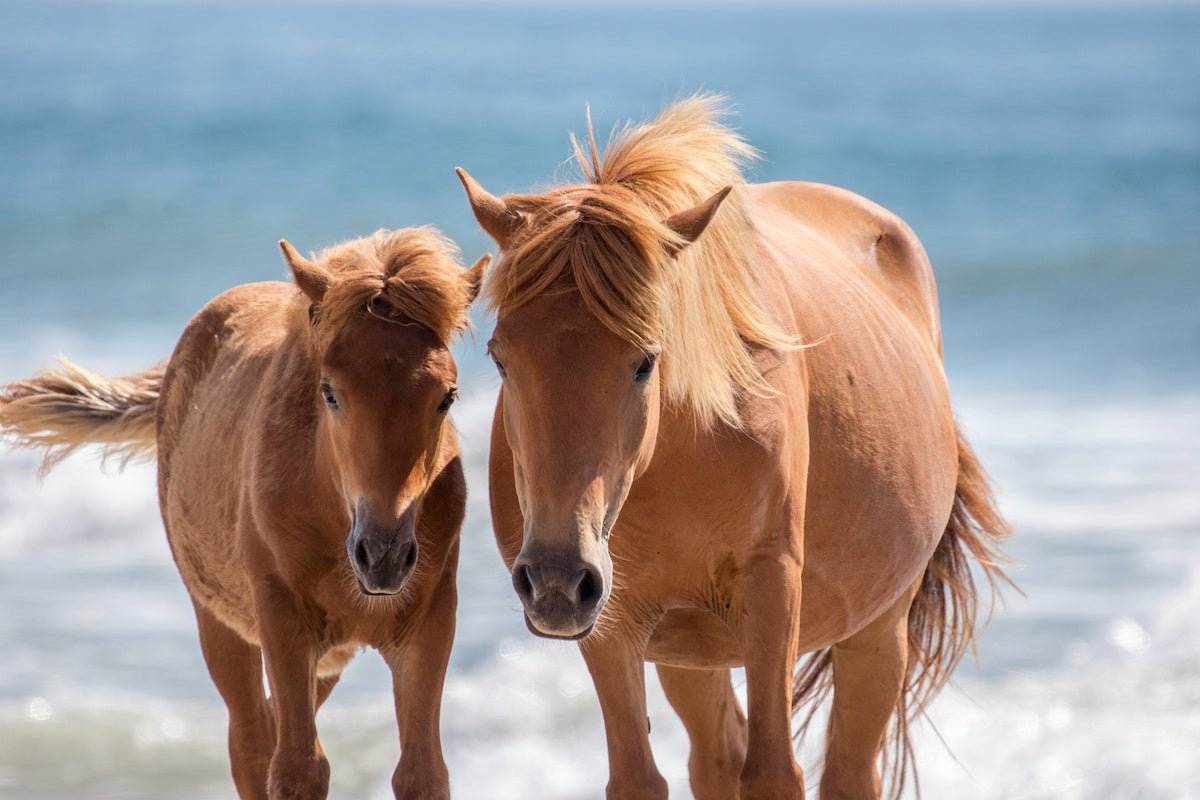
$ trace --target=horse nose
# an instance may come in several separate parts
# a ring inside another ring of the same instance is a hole
[[[381,529],[372,525],[356,525],[348,537],[347,548],[352,568],[362,591],[369,594],[394,594],[400,591],[415,567],[419,550],[414,531],[410,526],[401,525],[399,529],[393,528]]]
[[[404,541],[399,547],[396,554],[396,563],[401,573],[408,574],[415,565],[417,554],[417,543],[414,537]]]
[[[602,579],[597,568],[585,564],[572,574],[567,570],[540,567],[527,562],[514,564],[513,577],[514,586],[523,603],[537,603],[547,592],[556,591],[563,595],[582,611],[587,612],[592,610],[601,596]]]
[[[599,566],[580,560],[557,564],[547,561],[518,557],[512,572],[513,585],[526,611],[527,617],[540,633],[555,635],[573,635],[590,627],[599,611],[604,594],[604,578]]]
[[[360,573],[368,573],[389,552],[394,540],[387,541],[368,535],[359,535],[353,549],[353,557],[354,565]]]

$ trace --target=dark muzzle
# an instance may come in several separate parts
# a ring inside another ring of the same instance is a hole
[[[400,592],[417,564],[418,544],[415,535],[414,514],[407,512],[391,525],[378,525],[369,511],[362,513],[356,511],[347,544],[348,555],[360,589],[366,595],[391,595]]]

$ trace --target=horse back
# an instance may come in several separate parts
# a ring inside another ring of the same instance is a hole
[[[920,241],[906,223],[894,213],[848,190],[823,184],[803,182],[775,182],[751,185],[750,193],[761,216],[774,221],[767,224],[780,228],[802,228],[804,238],[824,244],[835,261],[865,278],[915,327],[927,336],[940,355],[941,337],[937,292],[931,264]]]
[[[171,465],[181,440],[187,438],[219,439],[228,444],[244,441],[240,434],[249,420],[253,397],[262,379],[262,363],[274,356],[284,336],[284,320],[295,289],[279,281],[238,286],[217,296],[196,314],[185,328],[168,363],[158,406],[157,419],[160,472],[169,480]],[[225,449],[226,465],[234,453]]]

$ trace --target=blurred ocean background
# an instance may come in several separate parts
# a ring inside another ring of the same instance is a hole
[[[135,371],[167,355],[190,315],[228,286],[286,275],[274,242],[284,236],[305,251],[382,228],[435,223],[460,243],[469,261],[492,246],[476,227],[451,169],[462,164],[495,193],[520,190],[564,176],[568,129],[581,129],[587,102],[601,131],[700,89],[729,93],[740,111],[735,124],[766,154],[753,179],[806,179],[846,186],[900,213],[923,239],[940,281],[948,370],[960,418],[994,476],[1004,508],[1018,530],[1012,573],[1028,596],[1010,593],[979,642],[980,666],[965,662],[918,735],[925,798],[1200,798],[1200,9],[1197,5],[777,8],[755,5],[443,6],[181,1],[164,3],[0,2],[0,383],[25,376],[59,352],[102,371]],[[201,660],[190,605],[163,541],[151,465],[102,471],[93,457],[75,457],[39,484],[33,455],[0,450],[0,798],[220,798],[234,795],[225,757],[225,712]],[[454,410],[469,463],[471,508],[464,534],[459,625],[442,720],[457,798],[599,798],[608,772],[598,705],[575,647],[531,638],[492,540],[486,506],[486,438],[497,381],[481,354],[489,322],[457,348],[464,401]],[[333,767],[333,798],[385,798],[398,751],[388,678],[377,654],[361,655],[317,720]],[[687,798],[686,737],[649,672],[654,749],[674,796]],[[814,781],[820,741],[801,749]]]

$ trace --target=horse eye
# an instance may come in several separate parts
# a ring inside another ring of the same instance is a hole
[[[439,404],[437,410],[439,414],[443,414],[448,411],[451,406],[457,398],[457,389],[452,389],[447,392],[445,396]]]
[[[634,377],[635,382],[643,382],[647,380],[653,372],[656,362],[656,356],[648,355],[643,360],[635,372]]]
[[[333,410],[337,410],[339,407],[338,401],[331,387],[328,383],[323,383],[321,386],[321,392],[323,400],[329,409]]]
[[[502,378],[507,378],[507,373],[503,363],[494,357],[492,359],[496,368],[498,372]]]

